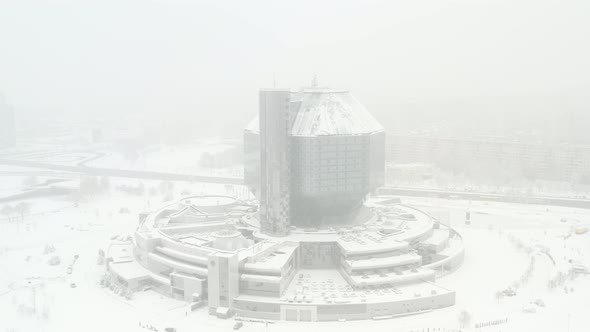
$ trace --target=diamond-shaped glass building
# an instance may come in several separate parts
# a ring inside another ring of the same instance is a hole
[[[275,235],[284,235],[287,231],[286,227],[293,226],[310,228],[359,222],[363,221],[362,208],[365,196],[384,184],[384,163],[385,135],[383,127],[350,92],[323,88],[305,88],[298,91],[278,89],[269,89],[260,91],[260,114],[246,128],[244,134],[245,164],[245,182],[261,201],[261,224],[263,232]],[[269,194],[273,186],[284,186],[281,190]],[[278,217],[279,213],[285,218]]]

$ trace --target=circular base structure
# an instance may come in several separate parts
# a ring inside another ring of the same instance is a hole
[[[117,260],[117,245],[111,246],[108,268],[116,280],[133,290],[151,287],[170,295],[194,303],[206,300],[210,313],[223,317],[236,313],[241,316],[266,319],[304,321],[383,318],[422,312],[455,304],[455,292],[436,285],[436,278],[453,271],[461,264],[463,256],[462,238],[455,231],[439,223],[426,213],[384,197],[369,200],[364,208],[370,214],[364,223],[347,226],[307,229],[292,227],[288,235],[278,238],[261,233],[258,227],[256,205],[215,196],[202,197],[194,196],[185,198],[146,216],[140,224],[133,239],[134,260]],[[203,207],[216,208],[206,212]],[[207,205],[202,202],[222,202]]]

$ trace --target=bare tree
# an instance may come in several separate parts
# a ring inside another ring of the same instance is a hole
[[[495,294],[495,299],[496,299],[498,303],[503,299],[504,295],[505,294],[501,291],[497,291]]]
[[[85,196],[94,196],[100,193],[101,189],[98,178],[91,176],[85,176],[81,178],[79,188],[80,195],[84,197]]]
[[[459,314],[458,318],[461,328],[465,328],[469,326],[472,318],[470,313],[468,311],[464,310],[462,310]]]
[[[29,214],[31,208],[31,204],[27,202],[20,202],[14,207],[14,211],[19,214],[21,223],[22,222],[24,222],[25,216]]]
[[[4,205],[0,211],[1,214],[6,216],[6,218],[10,224],[12,221],[12,215],[14,212],[14,207],[10,205]]]
[[[106,192],[108,192],[109,191],[111,186],[110,182],[110,178],[106,176],[102,176],[99,181],[99,184],[101,191]]]
[[[164,195],[168,193],[174,189],[174,183],[173,183],[169,181],[163,181],[159,184],[158,188],[161,194]]]

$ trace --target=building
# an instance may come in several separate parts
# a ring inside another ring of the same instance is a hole
[[[348,92],[314,88],[296,92],[274,89],[260,91],[260,117],[245,132],[245,144],[247,183],[258,196],[259,201],[241,201],[226,196],[190,196],[140,216],[139,225],[132,236],[115,239],[108,250],[106,263],[109,278],[103,282],[114,289],[124,289],[125,293],[151,289],[188,302],[193,309],[205,301],[210,314],[224,319],[234,314],[249,318],[299,321],[316,321],[385,318],[424,312],[454,305],[456,292],[436,284],[436,278],[457,270],[463,259],[463,241],[457,232],[420,210],[400,204],[400,200],[389,197],[365,197],[383,183],[384,133],[380,126]]]
[[[284,217],[277,232],[266,232],[277,235],[286,235],[288,225],[314,227],[362,222],[362,204],[368,194],[384,184],[385,136],[383,128],[350,92],[313,87],[291,92],[287,90],[269,90],[261,92],[260,117],[253,120],[244,132],[245,166],[245,182],[259,198],[261,203],[261,218],[264,226],[266,215],[266,202],[274,202],[275,209],[280,209]],[[269,180],[276,181],[279,177],[282,194],[278,197],[266,195],[270,187]],[[276,166],[270,170],[278,174],[271,174],[267,172],[270,160],[274,160]],[[270,119],[275,120],[272,132],[267,129]],[[270,139],[274,144],[266,144]],[[265,144],[261,149],[260,144]]]
[[[107,269],[111,278],[111,285],[133,292],[151,289],[188,302],[193,308],[205,301],[210,313],[223,318],[232,314],[261,319],[310,321],[383,318],[425,311],[454,305],[455,291],[436,285],[436,278],[452,272],[460,266],[463,258],[463,245],[460,235],[422,212],[387,198],[373,199],[366,203],[377,213],[369,221],[360,226],[313,230],[294,229],[285,237],[267,236],[260,232],[256,217],[256,205],[221,196],[193,196],[165,206],[154,212],[140,216],[140,224],[132,239],[115,239],[107,251]]]
[[[4,101],[0,94],[0,147],[10,147],[16,145],[16,137],[15,120],[14,111]]]
[[[581,181],[590,183],[590,146],[569,144],[547,144],[494,140],[446,138],[416,135],[392,135],[388,137],[387,154],[387,160],[398,164],[419,162],[433,164],[442,169],[492,178],[504,174],[536,180],[543,180],[577,182]]]
[[[289,133],[293,121],[294,115],[291,109],[291,92],[287,90],[261,90],[259,98],[259,126],[260,130],[259,141],[259,158],[255,162],[261,166],[256,166],[260,171],[256,186],[260,188],[260,216],[261,230],[265,233],[281,236],[288,234],[289,230],[291,211],[291,197],[292,179],[291,166],[292,146]]]

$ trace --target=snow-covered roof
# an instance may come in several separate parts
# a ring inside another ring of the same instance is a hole
[[[184,207],[180,210],[173,213],[169,216],[171,219],[183,217],[188,216],[202,216],[206,214],[193,205],[192,205]]]
[[[296,136],[316,136],[339,135],[354,135],[371,133],[383,131],[383,128],[377,121],[367,110],[350,92],[324,89],[307,89],[297,92],[293,92],[291,98],[291,110],[296,113],[295,119],[292,126],[291,135]],[[259,123],[258,116],[250,122],[246,128],[246,131],[259,132]]]
[[[354,98],[350,92],[342,91],[320,90],[306,90],[293,96],[292,99],[295,104],[299,104],[297,115],[292,127],[292,136],[299,136],[342,135],[351,135],[369,133],[382,131],[383,127],[373,117],[360,102]]]

